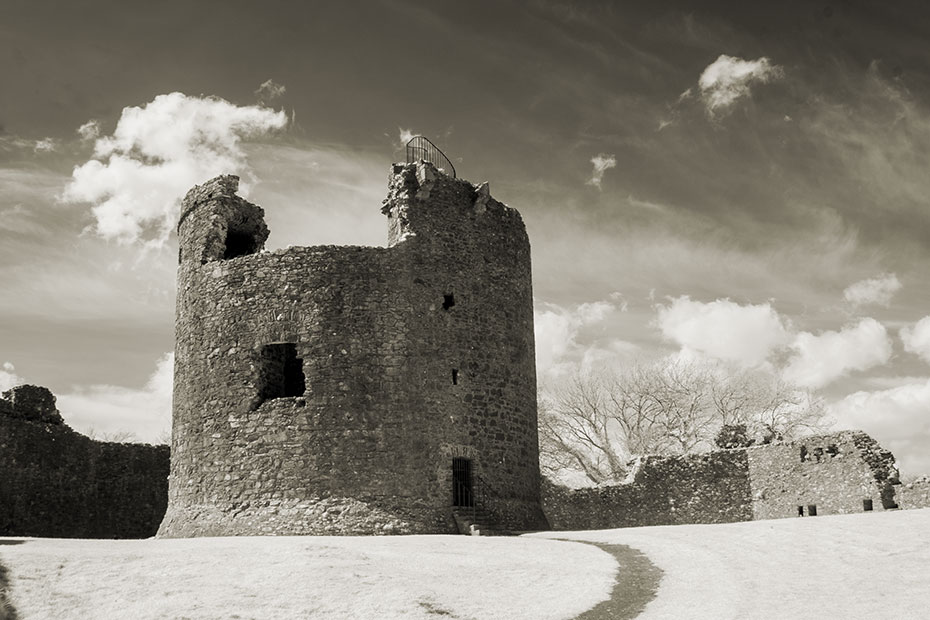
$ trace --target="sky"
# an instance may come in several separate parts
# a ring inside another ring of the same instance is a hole
[[[616,368],[668,356],[717,360],[766,373],[822,395],[838,428],[863,428],[895,453],[904,474],[930,474],[930,293],[923,284],[930,265],[930,59],[928,10],[916,2],[787,2],[761,8],[738,2],[650,3],[535,1],[520,3],[383,0],[366,2],[61,2],[6,0],[0,14],[0,389],[26,381],[53,389],[66,423],[97,436],[131,432],[142,441],[162,440],[169,430],[178,200],[188,188],[221,173],[239,173],[246,197],[264,207],[271,232],[266,248],[324,244],[385,245],[387,227],[380,210],[391,162],[403,160],[402,138],[425,134],[447,153],[461,178],[489,182],[493,196],[522,212],[532,243],[539,380],[546,387],[587,369]]]

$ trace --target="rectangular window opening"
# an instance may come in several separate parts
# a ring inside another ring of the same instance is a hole
[[[296,343],[277,343],[267,345],[262,348],[259,381],[259,390],[260,402],[279,398],[303,396],[306,388],[302,358],[297,358]]]
[[[808,515],[811,516],[817,516],[817,506],[815,505],[808,505]]]
[[[458,370],[456,369],[452,369],[452,381],[453,385],[457,385],[458,383]]]
[[[255,253],[257,249],[257,244],[254,235],[232,229],[227,232],[223,259],[226,260]]]
[[[867,498],[869,499],[863,499],[862,504],[863,502],[863,511],[873,511],[873,503],[871,498]]]

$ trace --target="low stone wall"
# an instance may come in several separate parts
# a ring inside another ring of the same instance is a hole
[[[752,511],[747,459],[745,450],[730,450],[680,457],[648,456],[642,459],[630,482],[620,485],[572,490],[545,480],[542,489],[543,509],[553,530],[602,529],[625,527],[695,523],[725,523],[752,519]]]
[[[921,508],[930,508],[930,477],[923,477],[916,480],[901,485],[898,489],[896,499],[900,507],[904,509]]]
[[[543,486],[543,509],[554,530],[590,529],[698,523],[718,523],[799,516],[799,506],[805,516],[816,515],[839,514],[896,508],[930,506],[930,482],[916,483],[902,493],[892,455],[864,432],[846,431],[833,434],[808,437],[792,442],[674,457],[649,456],[642,459],[625,484],[572,490],[545,480]],[[896,492],[906,499],[896,499]]]
[[[154,535],[166,509],[169,466],[169,447],[95,441],[64,425],[54,405],[54,396],[44,388],[21,386],[3,394],[0,404],[0,535],[76,538],[142,538]],[[35,408],[32,403],[43,403]]]

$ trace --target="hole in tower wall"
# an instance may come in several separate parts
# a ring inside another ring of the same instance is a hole
[[[226,260],[255,253],[257,250],[257,244],[254,235],[232,229],[227,232],[223,259]]]
[[[452,369],[452,381],[453,385],[457,385],[458,383],[458,370],[456,369]]]
[[[450,293],[448,294],[444,294],[444,300],[442,306],[443,310],[447,311],[451,309],[455,305],[455,301],[454,294]]]
[[[817,516],[817,506],[812,504],[813,505],[808,505],[808,515],[811,516]]]
[[[259,394],[261,402],[278,398],[302,396],[305,391],[305,376],[303,370],[303,360],[297,356],[296,343],[277,343],[267,345],[262,348],[260,358]]]

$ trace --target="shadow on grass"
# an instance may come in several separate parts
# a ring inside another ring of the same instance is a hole
[[[9,570],[4,564],[0,563],[0,620],[19,620],[20,617],[12,603],[11,598],[11,590],[10,585]],[[6,545],[19,544],[25,541],[19,540],[0,539],[0,545]]]
[[[572,540],[570,541],[593,545],[614,556],[619,566],[616,582],[611,592],[610,598],[572,620],[629,620],[637,617],[645,608],[648,603],[655,598],[663,572],[642,553],[625,545],[616,545],[596,543],[586,541]]]

